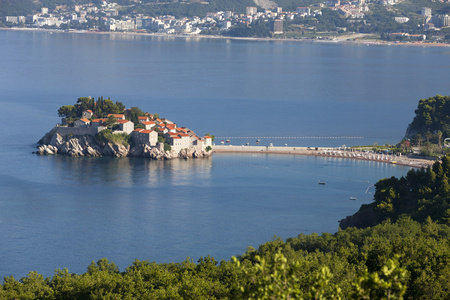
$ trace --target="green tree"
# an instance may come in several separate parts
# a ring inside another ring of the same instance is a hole
[[[80,118],[82,117],[82,113],[87,110],[91,110],[94,111],[94,99],[89,97],[82,97],[78,99],[76,104],[75,105],[76,111],[76,115],[79,119]]]
[[[440,130],[438,130],[436,134],[436,135],[438,142],[438,146],[441,147],[442,141],[443,132]]]
[[[370,274],[366,270],[361,278],[360,277],[354,285],[353,291],[351,294],[351,299],[384,299],[386,300],[403,299],[403,296],[406,292],[407,287],[406,283],[407,277],[407,273],[405,269],[400,268],[396,257],[395,259],[389,259],[386,265],[382,267],[380,273],[375,272]]]
[[[164,151],[171,151],[172,149],[170,145],[166,143],[164,143]]]
[[[66,105],[61,107],[60,107],[58,111],[58,115],[59,117],[74,118],[76,117],[76,108],[72,105]]]
[[[207,136],[211,137],[212,141],[216,140],[215,139],[215,136],[210,134],[211,133],[206,133],[205,136]]]
[[[145,116],[145,114],[140,108],[136,107],[133,107],[130,109],[129,118],[137,127],[137,124],[139,124],[139,120],[138,117],[143,116]]]

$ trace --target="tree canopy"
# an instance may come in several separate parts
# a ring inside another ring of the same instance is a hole
[[[53,276],[46,278],[36,272],[30,272],[27,277],[17,280],[11,276],[5,276],[0,289],[0,299],[286,299],[290,298],[301,299],[404,299],[448,299],[450,295],[450,244],[450,227],[427,219],[423,224],[404,217],[395,222],[386,221],[373,227],[364,229],[350,228],[332,233],[301,235],[284,241],[277,237],[255,249],[250,247],[244,254],[227,261],[223,260],[219,262],[209,256],[199,258],[196,263],[189,258],[181,262],[164,263],[136,260],[123,271],[105,258],[91,263],[84,274],[70,273],[68,269],[58,269]]]
[[[444,96],[438,95],[425,99],[421,99],[415,112],[415,116],[411,124],[409,124],[405,137],[412,138],[419,134],[423,137],[425,137],[428,131],[434,133],[441,131],[444,135],[444,137],[450,137],[450,96]]]

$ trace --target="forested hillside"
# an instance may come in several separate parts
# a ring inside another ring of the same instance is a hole
[[[450,96],[445,96],[438,95],[425,99],[421,99],[415,112],[415,116],[412,122],[408,127],[406,134],[406,138],[416,138],[418,134],[423,138],[430,134],[434,134],[440,131],[444,137],[450,137]]]
[[[56,270],[54,277],[45,278],[37,272],[31,272],[27,277],[17,280],[12,277],[5,277],[0,289],[0,299],[250,299],[403,299],[450,299],[450,293],[450,228],[446,225],[436,223],[428,219],[422,224],[407,218],[403,218],[394,223],[388,221],[371,228],[363,229],[350,228],[333,234],[326,233],[322,234],[300,235],[285,242],[279,239],[261,245],[257,250],[250,248],[241,256],[233,260],[218,262],[209,256],[198,259],[196,264],[189,258],[182,262],[165,264],[136,260],[122,273],[115,264],[105,259],[90,263],[85,274],[71,274],[68,269]]]
[[[0,0],[0,17],[11,16],[25,16],[33,13],[39,11],[42,7],[46,7],[53,11],[58,5],[68,5],[83,4],[92,3],[96,5],[100,5],[102,1],[100,0],[39,0],[35,1],[31,0]]]

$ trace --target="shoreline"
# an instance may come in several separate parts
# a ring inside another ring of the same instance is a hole
[[[426,168],[430,166],[435,162],[435,158],[420,157],[404,155],[403,156],[380,154],[369,152],[349,150],[341,150],[330,147],[319,147],[315,148],[307,147],[280,147],[258,146],[247,146],[215,145],[213,148],[213,153],[241,153],[264,154],[300,155],[306,156],[327,157],[362,160],[394,164],[418,168]]]
[[[338,36],[333,40],[326,40],[311,38],[300,39],[278,38],[268,38],[246,37],[235,37],[212,35],[204,35],[198,34],[194,35],[180,34],[173,34],[138,32],[114,32],[81,30],[70,30],[70,31],[59,29],[29,28],[11,27],[13,28],[4,27],[0,27],[0,30],[11,31],[38,32],[52,32],[65,33],[88,34],[110,35],[125,36],[139,36],[180,38],[189,39],[195,38],[198,39],[209,39],[230,40],[253,41],[261,42],[266,41],[272,41],[302,43],[346,44],[355,45],[378,46],[404,46],[427,47],[450,47],[450,44],[444,43],[434,43],[412,42],[391,42],[379,40],[370,40],[358,39],[352,40],[351,36],[347,37],[343,36]]]

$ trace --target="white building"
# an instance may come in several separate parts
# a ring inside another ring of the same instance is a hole
[[[119,120],[115,123],[119,124],[120,131],[124,132],[125,133],[130,134],[134,129],[134,123],[128,120]]]
[[[409,18],[405,17],[395,17],[394,20],[398,23],[405,23],[409,21]]]
[[[246,15],[255,15],[257,12],[257,8],[255,7],[246,7]]]

